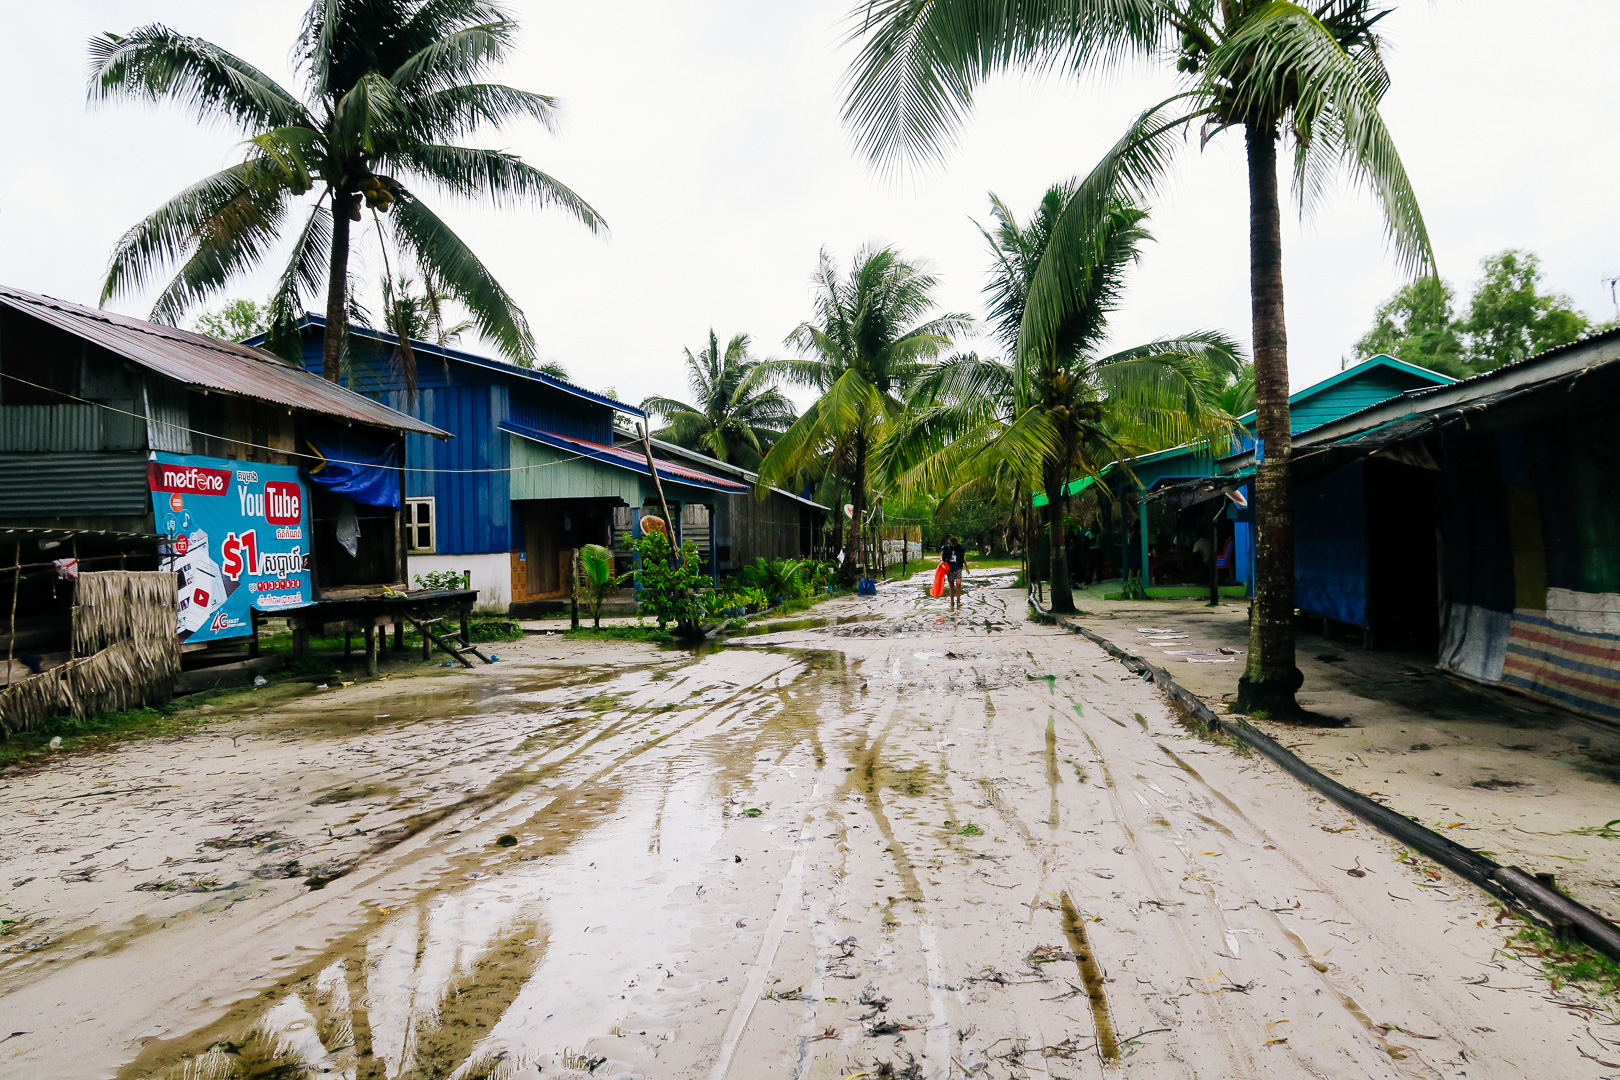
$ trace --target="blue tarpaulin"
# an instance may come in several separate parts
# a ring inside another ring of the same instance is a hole
[[[309,436],[306,440],[310,449],[321,459],[303,467],[302,472],[306,480],[315,487],[344,496],[361,505],[396,509],[400,507],[399,466],[398,447],[351,431],[328,431]]]
[[[1358,627],[1367,627],[1367,549],[1365,523],[1364,467],[1358,461],[1295,488],[1295,601],[1299,610]]]

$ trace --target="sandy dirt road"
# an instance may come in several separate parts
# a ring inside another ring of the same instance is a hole
[[[136,745],[5,780],[0,787],[2,882],[35,913],[0,966],[0,1075],[24,1077],[696,1077],[1591,1077],[1620,1076],[1620,1026],[1498,951],[1506,935],[1487,896],[1419,862],[1269,766],[1184,731],[1153,691],[1080,638],[1030,623],[1006,575],[978,575],[960,614],[925,596],[919,578],[829,612],[877,618],[744,639],[704,655],[529,641],[497,669],[263,703],[193,739]]]

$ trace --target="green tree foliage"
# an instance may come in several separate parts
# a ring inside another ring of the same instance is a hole
[[[1484,258],[1465,316],[1457,314],[1453,286],[1437,277],[1424,277],[1401,288],[1376,310],[1373,327],[1355,345],[1361,359],[1382,353],[1459,378],[1486,371],[1575,340],[1595,327],[1567,295],[1540,292],[1542,273],[1537,255],[1518,249],[1507,249]]]
[[[802,476],[828,459],[850,462],[843,478],[850,486],[855,524],[863,523],[869,500],[869,459],[891,423],[907,410],[903,395],[929,368],[929,362],[971,323],[966,315],[953,314],[931,317],[936,278],[889,247],[865,247],[857,253],[847,276],[841,275],[829,255],[823,250],[816,276],[816,317],[800,325],[787,339],[801,351],[800,359],[765,362],[769,370],[821,393],[769,451],[759,470],[761,489]],[[852,581],[857,569],[860,528],[850,528],[844,538],[843,578]]]
[[[1217,399],[1221,411],[1234,418],[1239,418],[1255,410],[1255,370],[1251,361],[1239,364],[1237,371],[1224,375]]]
[[[154,24],[91,40],[90,100],[132,99],[175,103],[204,123],[222,123],[244,135],[245,159],[195,183],[128,230],[115,247],[102,289],[102,302],[146,289],[166,266],[179,267],[159,292],[150,317],[170,324],[268,256],[277,242],[291,238],[291,252],[270,300],[270,348],[290,359],[302,359],[296,327],[310,297],[326,287],[323,374],[338,379],[351,289],[349,278],[350,227],[369,208],[379,233],[386,214],[394,243],[467,309],[481,332],[512,360],[531,363],[535,344],[522,310],[470,249],[419,197],[418,182],[457,197],[485,200],[498,207],[556,206],[596,231],[605,227],[598,213],[568,187],[509,153],[456,144],[475,128],[527,118],[555,127],[555,99],[483,80],[510,55],[517,27],[492,0],[318,0],[309,8],[293,51],[305,89],[302,99],[218,45]]]
[[[1538,256],[1518,249],[1508,249],[1484,259],[1481,264],[1482,276],[1477,282],[1462,329],[1467,336],[1469,365],[1476,371],[1486,371],[1575,340],[1593,328],[1589,318],[1574,308],[1572,300],[1566,294],[1540,293],[1541,270]]]
[[[897,474],[902,490],[951,492],[939,508],[950,513],[961,500],[1007,497],[1020,506],[1031,491],[1046,493],[1053,550],[1052,601],[1055,610],[1073,611],[1063,548],[1061,487],[1079,476],[1097,476],[1110,461],[1192,440],[1217,438],[1231,427],[1231,418],[1215,404],[1221,380],[1240,374],[1237,345],[1219,332],[1197,331],[1105,353],[1109,316],[1121,300],[1126,276],[1148,240],[1143,211],[1117,203],[1101,208],[1085,231],[1058,230],[1075,192],[1065,184],[1051,188],[1025,226],[1001,201],[991,197],[995,228],[983,230],[993,255],[989,292],[992,327],[1016,359],[1011,364],[969,356],[950,357],[916,385],[912,412],[885,447],[884,463]],[[1032,321],[1027,310],[1034,284],[1044,277],[1067,284],[1065,295],[1048,295],[1046,318]]]
[[[269,311],[266,305],[252,299],[240,298],[227,301],[218,311],[206,312],[196,318],[192,327],[194,331],[223,341],[240,342],[263,332],[268,328]]]
[[[1464,351],[1461,329],[1454,316],[1454,289],[1437,277],[1425,277],[1405,285],[1376,310],[1373,328],[1356,343],[1357,357],[1364,359],[1383,354],[1454,377],[1463,377],[1471,373]]]
[[[467,319],[446,323],[445,306],[451,299],[450,295],[430,280],[419,286],[412,276],[402,273],[396,277],[385,277],[382,282],[383,308],[388,331],[394,335],[444,346],[456,344],[463,335],[475,328],[474,321]]]
[[[708,346],[695,354],[684,350],[693,404],[654,395],[642,401],[642,410],[661,415],[667,425],[654,436],[746,468],[755,468],[777,438],[797,419],[792,404],[774,387],[775,376],[763,363],[749,357],[750,339],[746,333],[733,336],[722,352],[716,334],[711,328]]]

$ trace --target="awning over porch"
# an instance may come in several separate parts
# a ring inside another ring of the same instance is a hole
[[[498,427],[514,437],[510,487],[512,500],[571,498],[618,497],[627,505],[640,506],[651,492],[651,476],[644,456],[631,450],[502,421]],[[740,494],[749,491],[749,486],[690,468],[659,460],[657,474],[664,483],[728,494]]]

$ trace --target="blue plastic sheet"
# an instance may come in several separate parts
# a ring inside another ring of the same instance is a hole
[[[309,446],[321,459],[304,466],[301,471],[310,485],[347,497],[356,503],[367,506],[398,509],[400,505],[398,446],[349,431],[330,431],[311,435],[307,439]]]
[[[1299,610],[1354,626],[1366,627],[1367,554],[1365,524],[1364,468],[1358,461],[1295,488],[1295,600]]]

